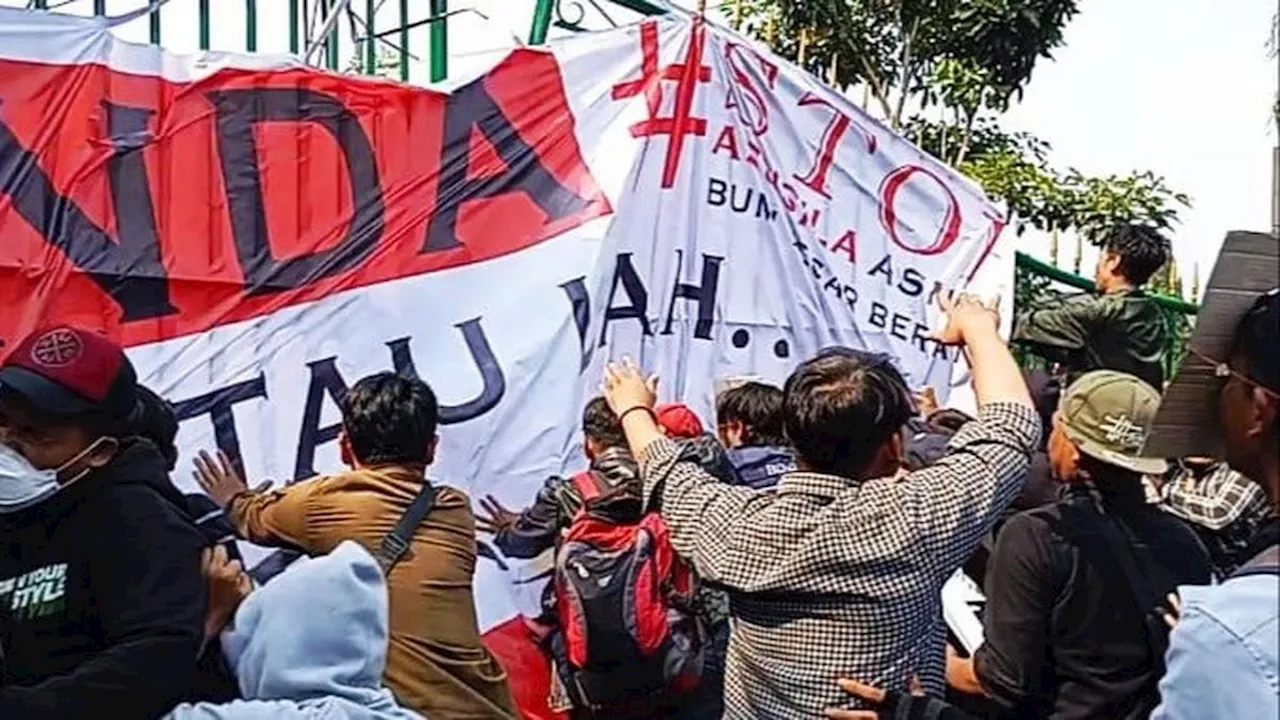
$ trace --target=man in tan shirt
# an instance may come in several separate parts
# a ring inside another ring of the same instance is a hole
[[[438,403],[431,389],[421,380],[385,373],[360,380],[346,396],[341,441],[342,460],[355,469],[344,473],[319,477],[270,492],[251,492],[225,456],[214,460],[204,453],[197,459],[198,479],[211,498],[225,509],[240,536],[256,544],[296,548],[310,555],[326,554],[345,540],[355,540],[374,554],[420,491],[437,445]],[[472,583],[476,559],[475,519],[468,496],[452,487],[440,487],[433,507],[413,537],[410,549],[389,573],[390,636],[385,680],[402,704],[434,720],[464,720],[517,717],[504,670],[482,643],[475,611]]]

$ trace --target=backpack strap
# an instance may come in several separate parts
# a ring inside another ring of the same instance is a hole
[[[386,575],[403,557],[409,549],[412,537],[434,505],[440,490],[424,478],[422,487],[390,533],[383,537],[379,548],[373,555]]]
[[[1103,535],[1120,567],[1131,595],[1144,621],[1148,645],[1158,666],[1163,667],[1164,657],[1168,647],[1170,629],[1164,621],[1162,615],[1166,608],[1165,596],[1155,589],[1150,571],[1163,575],[1162,567],[1155,562],[1146,548],[1122,519],[1113,513],[1103,512],[1101,526]],[[1170,590],[1175,587],[1167,577],[1163,577]]]
[[[1168,646],[1169,630],[1162,617],[1162,612],[1165,608],[1165,598],[1156,589],[1150,574],[1141,568],[1146,568],[1163,576],[1162,566],[1156,563],[1126,523],[1113,513],[1101,509],[1093,498],[1077,497],[1068,501],[1065,506],[1073,513],[1096,515],[1096,520],[1090,521],[1080,514],[1073,524],[1080,529],[1072,535],[1075,540],[1086,545],[1085,551],[1095,556],[1114,558],[1124,578],[1124,584],[1143,621],[1148,648],[1157,664],[1163,668],[1163,658]]]

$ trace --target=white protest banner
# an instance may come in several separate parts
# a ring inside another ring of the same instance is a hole
[[[607,358],[629,354],[663,376],[666,399],[686,401],[709,422],[716,379],[748,375],[779,383],[799,360],[830,344],[890,352],[913,385],[934,384],[944,402],[956,354],[927,340],[937,293],[961,286],[1009,293],[1013,251],[999,242],[1003,216],[971,183],[901,139],[818,81],[730,32],[677,16],[508,53],[448,93],[302,68],[294,59],[218,54],[189,57],[117,41],[101,22],[0,8],[0,336],[7,344],[43,325],[70,323],[101,329],[125,344],[145,383],[176,403],[182,422],[177,482],[190,492],[191,455],[215,446],[243,460],[251,484],[269,478],[280,484],[342,469],[337,450],[338,402],[351,382],[376,371],[414,372],[431,382],[444,406],[436,478],[479,497],[490,493],[516,508],[529,502],[547,476],[581,467],[579,417]],[[518,617],[537,608],[537,584],[518,581],[527,571],[500,557],[483,539],[475,590],[481,625],[518,682],[517,696],[532,717],[545,694]]]

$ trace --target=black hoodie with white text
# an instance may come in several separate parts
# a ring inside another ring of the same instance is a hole
[[[8,720],[60,720],[96,717],[106,711],[115,717],[145,720],[161,716],[179,702],[194,698],[207,597],[200,560],[205,541],[183,510],[183,498],[170,482],[165,464],[157,450],[147,441],[127,441],[112,461],[35,506],[0,517],[0,718]]]

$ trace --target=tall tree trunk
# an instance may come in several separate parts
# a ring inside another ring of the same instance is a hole
[[[915,69],[912,64],[913,60],[912,47],[915,36],[918,29],[918,23],[913,22],[911,27],[907,30],[903,39],[902,49],[900,55],[900,66],[899,95],[895,110],[889,121],[890,127],[896,131],[900,129],[902,117],[908,95],[915,77]],[[899,18],[901,11],[899,7]]]

